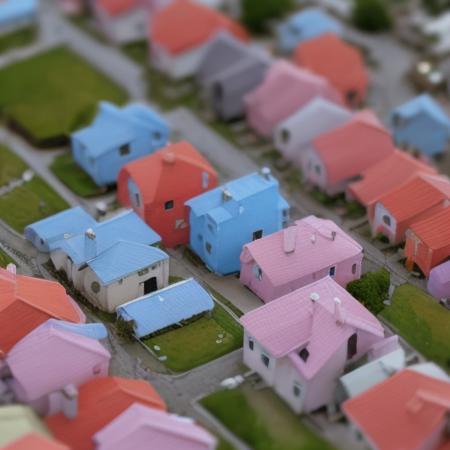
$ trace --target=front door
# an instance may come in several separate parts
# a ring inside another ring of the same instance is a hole
[[[144,288],[144,295],[148,294],[157,290],[157,279],[156,277],[152,277],[147,280],[143,282]]]

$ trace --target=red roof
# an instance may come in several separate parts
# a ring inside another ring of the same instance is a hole
[[[366,206],[372,203],[382,196],[399,187],[409,180],[415,175],[419,173],[424,173],[435,174],[438,172],[434,168],[400,150],[396,150],[391,155],[361,173],[362,180],[349,184],[348,191],[361,203]]]
[[[428,247],[434,250],[438,250],[450,246],[450,208],[448,207],[428,218],[412,224],[410,228],[419,239]]]
[[[379,450],[392,450],[425,448],[424,443],[435,433],[441,430],[447,415],[450,411],[450,383],[408,369],[402,371],[358,396],[345,402],[342,407],[348,417],[364,434],[369,442]]]
[[[11,348],[15,344],[27,334],[39,325],[50,318],[54,318],[76,323],[84,322],[85,318],[77,306],[68,296],[63,286],[58,283],[47,280],[12,274],[0,268],[0,352],[7,353]]]
[[[56,438],[65,443],[73,450],[86,450],[94,448],[92,436],[128,408],[135,402],[162,410],[166,410],[166,404],[148,381],[128,379],[116,377],[101,377],[88,382],[81,386],[79,390],[78,409],[78,416],[74,419],[68,419],[61,413],[45,418],[47,425]]]
[[[164,48],[170,53],[175,54],[183,52],[206,43],[210,39],[218,32],[225,29],[239,39],[246,41],[249,39],[247,33],[243,27],[220,12],[190,0],[175,0],[168,6],[155,13],[152,20],[150,28],[150,41]]]
[[[368,83],[368,74],[365,67],[364,62],[359,50],[351,45],[346,43],[339,37],[331,33],[327,33],[299,44],[294,53],[294,62],[299,65],[307,68],[314,72],[327,78],[345,97],[349,91],[354,90],[361,93],[364,98]]]
[[[34,432],[25,435],[11,443],[5,447],[3,447],[3,450],[69,450],[69,447],[50,438],[44,436],[40,434]]]
[[[419,174],[408,182],[377,200],[395,217],[397,221],[402,221],[413,217],[442,202],[446,199],[450,199],[450,180],[444,176],[430,175],[423,175]]]
[[[357,114],[347,123],[331,131],[321,135],[313,141],[313,146],[326,168],[328,184],[333,184],[359,176],[367,169],[388,156],[395,150],[389,132],[385,130],[372,111],[364,111]]]
[[[111,16],[115,16],[126,13],[130,10],[134,9],[136,7],[141,5],[141,0],[96,0],[96,4],[109,14]]]

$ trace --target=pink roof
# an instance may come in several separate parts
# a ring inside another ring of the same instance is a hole
[[[370,111],[364,111],[357,114],[347,123],[320,136],[313,141],[313,146],[326,168],[328,182],[334,184],[361,175],[365,170],[389,156],[395,151],[390,134],[381,124],[375,114]]]
[[[111,16],[116,16],[127,13],[131,10],[141,5],[141,0],[96,0],[96,5],[99,6]]]
[[[95,339],[65,330],[55,325],[51,320],[44,323],[27,335],[12,348],[8,354],[6,362],[14,378],[14,387],[22,398],[28,401],[32,401],[57,390],[68,384],[79,385],[96,376],[106,376],[111,354]],[[99,373],[93,373],[92,368],[99,364]]]
[[[314,216],[309,216],[295,222],[295,225],[245,245],[241,258],[242,262],[255,261],[274,286],[283,285],[293,280],[299,279],[324,268],[331,266],[362,253],[362,247],[332,221],[318,218]],[[292,248],[287,248],[290,244]]]
[[[270,133],[272,128],[280,122],[304,106],[316,97],[321,97],[341,105],[343,104],[341,96],[323,77],[314,74],[304,69],[297,67],[291,63],[280,59],[271,66],[263,82],[254,90],[245,96],[245,101],[247,112],[256,115],[261,118],[261,122],[267,125],[268,129],[266,133]]]
[[[240,320],[246,331],[254,338],[273,356],[277,358],[288,356],[305,378],[309,379],[315,375],[341,345],[357,330],[363,330],[379,338],[384,336],[383,328],[379,321],[360,303],[330,277],[326,277],[309,285],[292,292],[244,315]],[[306,345],[309,355],[306,362],[297,357],[296,351]],[[338,307],[335,299],[341,300]]]
[[[151,448],[162,450],[209,450],[215,448],[216,440],[212,435],[189,419],[180,417],[139,404],[135,403],[93,436],[97,450],[145,450],[151,442]]]

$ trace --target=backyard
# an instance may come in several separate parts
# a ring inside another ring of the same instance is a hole
[[[7,184],[12,180],[21,178],[22,174],[27,170],[27,165],[15,154],[6,147],[0,144],[0,187],[1,187]]]
[[[244,384],[239,389],[219,391],[203,399],[201,404],[239,438],[254,450],[323,450],[332,449],[333,447],[316,435],[305,425],[301,421],[300,417],[294,414],[277,396],[273,391],[267,388],[256,390],[248,384]]]
[[[217,303],[210,317],[203,316],[181,327],[147,339],[143,339],[144,344],[148,347],[159,357],[167,357],[160,359],[167,368],[175,372],[183,372],[204,364],[241,347],[243,338],[242,327]],[[159,347],[160,351],[156,351],[155,346]]]
[[[36,38],[37,31],[34,27],[30,26],[30,27],[23,28],[0,36],[0,54],[11,50],[31,44]]]
[[[404,284],[396,289],[392,299],[392,305],[387,307],[381,312],[381,316],[388,321],[399,334],[414,347],[427,358],[435,362],[448,370],[450,369],[450,311],[437,303],[434,299],[418,288],[409,284]]]
[[[126,93],[110,80],[68,49],[60,47],[8,66],[0,71],[0,110],[3,116],[37,145],[42,146],[58,145],[64,142],[70,132],[87,124],[92,118],[100,100],[107,100],[120,104],[126,101]]]

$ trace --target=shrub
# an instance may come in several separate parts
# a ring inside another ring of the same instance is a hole
[[[281,17],[286,13],[290,11],[292,7],[292,0],[242,0],[242,21],[249,29],[255,32],[262,32],[266,30],[267,22],[272,19]]]
[[[135,323],[133,320],[127,321],[125,320],[120,316],[119,315],[116,321],[116,328],[118,335],[127,340],[132,341],[134,340],[135,334]]]
[[[376,272],[370,272],[363,275],[361,279],[350,282],[347,286],[348,292],[352,295],[374,314],[376,315],[384,309],[384,300],[387,300],[390,283],[390,275],[388,271],[384,269],[382,269]]]
[[[353,12],[353,21],[354,25],[364,31],[375,32],[389,30],[392,26],[392,19],[386,5],[383,0],[355,0]]]

